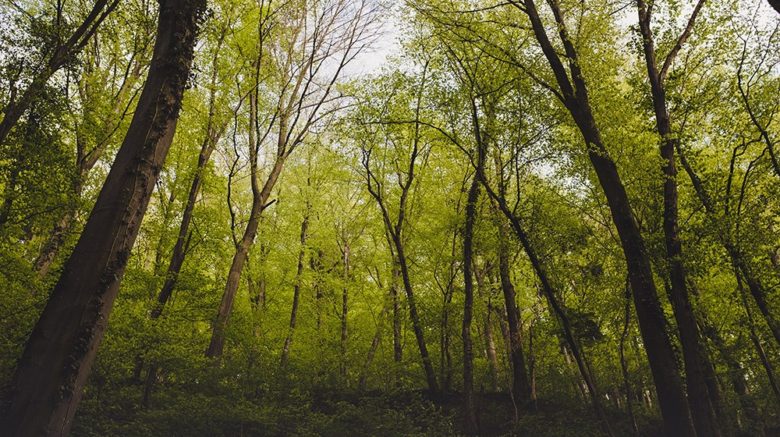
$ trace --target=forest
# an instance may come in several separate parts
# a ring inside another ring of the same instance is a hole
[[[0,436],[646,436],[699,437],[780,436],[780,2],[774,0],[1,0],[0,16]]]

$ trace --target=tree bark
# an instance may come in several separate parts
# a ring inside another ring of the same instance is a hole
[[[500,282],[506,311],[509,336],[510,355],[512,366],[512,391],[515,402],[523,405],[530,400],[531,387],[529,383],[521,338],[521,328],[518,309],[516,301],[516,293],[510,277],[510,269],[509,248],[507,242],[508,233],[506,227],[506,222],[497,217],[500,212],[494,200],[492,203],[495,213],[499,238],[499,246],[498,250]]]
[[[11,436],[63,435],[68,433],[92,364],[103,336],[114,300],[151,194],[174,135],[183,93],[189,76],[197,30],[206,1],[162,0],[160,6],[157,39],[148,76],[127,134],[80,237],[26,345],[13,380],[9,407],[4,415],[2,429]]]
[[[711,368],[692,308],[688,289],[678,222],[678,206],[677,169],[675,161],[675,149],[679,140],[672,131],[671,120],[666,99],[665,76],[666,71],[659,71],[656,61],[655,43],[651,27],[651,21],[647,6],[643,0],[637,0],[640,32],[643,38],[643,48],[648,77],[650,84],[657,131],[661,139],[660,154],[663,161],[662,168],[664,177],[663,188],[663,229],[670,289],[670,299],[677,324],[682,348],[688,399],[692,418],[697,434],[716,437],[722,435],[715,412],[715,400],[720,398],[719,393],[710,393],[705,378],[705,368]],[[692,29],[697,14],[704,2],[699,1],[689,21],[688,29]],[[676,52],[672,52],[664,63],[666,67]]]
[[[556,93],[570,113],[584,139],[589,159],[607,199],[613,221],[618,233],[626,260],[641,333],[655,383],[666,432],[669,436],[696,436],[693,426],[682,380],[668,334],[665,329],[666,321],[661,308],[645,243],[634,217],[628,196],[615,164],[605,147],[590,104],[587,86],[579,64],[577,52],[568,35],[565,22],[557,0],[549,1],[569,65],[568,73],[548,37],[533,0],[525,0],[525,12],[530,18],[533,31],[554,74],[560,91]]]
[[[479,199],[479,178],[476,174],[472,180],[468,193],[465,209],[465,222],[463,234],[463,263],[464,285],[464,310],[462,326],[464,399],[466,422],[466,433],[475,434],[479,433],[478,420],[475,409],[474,400],[473,373],[473,347],[471,335],[471,327],[473,315],[474,292],[473,275],[473,240],[477,209],[477,203]],[[477,139],[477,155],[476,172],[480,173],[484,170],[485,152],[477,117],[477,110],[476,103],[472,97],[471,104],[474,134]]]

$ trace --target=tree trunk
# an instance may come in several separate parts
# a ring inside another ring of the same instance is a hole
[[[157,297],[157,303],[151,313],[151,318],[156,319],[161,315],[164,307],[172,294],[185,259],[191,236],[189,229],[192,219],[194,209],[200,190],[203,174],[213,152],[222,133],[223,127],[214,126],[215,107],[216,103],[217,72],[220,50],[222,43],[223,33],[217,45],[213,59],[209,99],[209,109],[205,132],[187,199],[177,237],[168,266],[164,283]]]
[[[471,335],[471,327],[473,315],[474,292],[473,275],[473,238],[477,204],[479,197],[479,178],[475,175],[469,188],[465,212],[465,224],[463,234],[463,263],[464,285],[464,310],[462,326],[463,356],[463,383],[466,424],[466,433],[475,434],[479,433],[478,422],[474,402],[473,371],[473,347]],[[478,150],[477,172],[482,172],[484,159],[484,147],[479,143]],[[475,122],[475,136],[480,137],[479,125]],[[476,104],[472,99],[472,110],[476,111]]]
[[[494,393],[499,392],[499,370],[497,354],[493,332],[492,322],[493,322],[491,317],[493,312],[492,304],[488,301],[488,309],[485,318],[485,324],[484,333],[491,378],[491,388]]]
[[[396,253],[400,269],[402,282],[407,299],[411,321],[423,364],[429,391],[433,393],[438,392],[438,387],[430,355],[427,348],[424,337],[423,329],[417,309],[413,290],[408,269],[408,265],[405,254],[402,242],[395,236],[393,237],[396,248]]]
[[[372,339],[372,341],[363,366],[359,380],[358,386],[361,391],[365,390],[368,376],[368,373],[377,351],[381,342],[382,335],[384,328],[384,323],[392,305],[392,297],[389,292],[388,299],[383,306],[383,307],[378,319],[375,333]],[[384,288],[381,285],[380,283],[380,288]]]
[[[515,290],[510,278],[510,263],[507,240],[508,234],[505,222],[498,217],[500,212],[494,200],[493,202],[499,238],[499,246],[498,250],[500,282],[506,311],[509,336],[510,355],[512,366],[512,391],[515,401],[522,405],[528,402],[531,390],[527,375],[526,366],[521,338],[521,328]]]
[[[340,374],[346,386],[348,387],[347,368],[347,352],[348,330],[348,283],[350,276],[350,249],[348,241],[345,240],[343,250],[343,258],[344,268],[343,275],[344,284],[342,290],[342,301],[340,317],[341,326],[340,345]]]
[[[729,378],[734,390],[737,395],[742,410],[749,424],[746,431],[758,435],[762,435],[763,428],[762,423],[763,422],[758,408],[754,400],[750,395],[745,377],[745,372],[738,360],[734,350],[728,347],[720,334],[707,317],[701,317],[702,329],[703,334],[710,340],[727,366]]]
[[[244,232],[235,252],[230,268],[226,285],[216,319],[213,325],[211,340],[205,356],[212,358],[221,356],[224,348],[225,334],[236,293],[238,289],[241,274],[258,229],[260,217],[267,204],[272,189],[278,179],[283,167],[285,156],[278,156],[262,190],[253,190],[253,203],[250,213],[250,217]],[[256,180],[256,176],[251,179]]]
[[[288,127],[287,114],[282,114],[279,118],[277,153],[273,166],[262,187],[259,187],[257,163],[261,137],[257,121],[258,113],[257,107],[259,103],[258,86],[250,94],[250,117],[249,140],[250,179],[253,201],[248,221],[241,239],[237,244],[219,309],[212,330],[212,336],[205,354],[208,358],[221,357],[224,347],[225,333],[240,280],[241,273],[248,257],[249,250],[254,242],[262,213],[270,204],[267,203],[273,189],[280,175],[287,157],[284,151],[284,142]],[[256,75],[259,74],[259,59],[256,65]],[[259,80],[256,76],[255,81]]]
[[[631,422],[633,434],[639,436],[640,434],[633,408],[633,393],[629,379],[628,365],[625,356],[625,342],[629,333],[630,325],[631,305],[630,286],[628,281],[626,281],[624,324],[619,343],[619,355],[627,408]]]
[[[709,393],[705,378],[705,367],[713,367],[707,357],[703,342],[693,313],[686,281],[686,273],[683,261],[682,245],[679,233],[678,214],[677,170],[675,161],[675,150],[678,140],[672,131],[671,120],[667,105],[664,77],[658,70],[653,35],[650,26],[650,20],[644,0],[637,0],[640,33],[643,37],[643,47],[654,109],[657,131],[661,139],[660,154],[663,161],[662,168],[664,177],[663,188],[663,226],[666,257],[670,286],[670,298],[679,333],[683,354],[688,401],[693,421],[697,434],[716,437],[722,435],[716,417],[713,399],[720,399],[719,393]]]
[[[69,206],[67,210],[57,222],[52,230],[51,236],[47,240],[42,247],[40,252],[33,264],[33,268],[39,278],[44,278],[48,273],[60,249],[65,242],[68,233],[71,229],[76,216],[76,209]],[[80,196],[82,191],[80,183],[79,187],[74,189],[75,196]]]
[[[767,356],[757,332],[756,331],[751,309],[745,293],[739,273],[737,276],[739,293],[747,316],[748,322],[750,339],[754,346],[767,375],[768,381],[776,398],[780,403],[780,386],[776,379],[772,363]]]
[[[509,221],[529,260],[536,275],[539,280],[542,293],[545,297],[550,308],[550,313],[560,322],[564,338],[571,350],[582,378],[587,386],[594,410],[603,427],[604,431],[612,435],[611,427],[601,404],[598,392],[595,383],[588,370],[583,353],[576,340],[569,319],[559,301],[554,288],[545,269],[520,220],[509,208],[504,197],[497,195],[488,184],[484,172],[477,172],[477,176],[491,199],[497,203],[501,211]]]
[[[400,268],[398,268],[394,262],[392,270],[392,275],[390,293],[391,293],[393,317],[393,355],[395,364],[399,366],[401,365],[403,353],[402,348],[401,325],[401,312],[398,288],[398,282],[400,275]]]
[[[626,260],[640,328],[659,399],[660,406],[667,434],[671,436],[695,436],[682,380],[671,343],[665,328],[666,321],[661,308],[645,243],[633,214],[628,196],[615,164],[604,145],[590,105],[587,87],[580,68],[576,50],[568,35],[565,22],[557,0],[549,0],[568,61],[573,83],[556,50],[549,40],[533,0],[525,0],[526,12],[530,19],[534,33],[554,73],[561,92],[559,95],[575,122],[585,142],[589,159],[605,194]]]
[[[148,76],[127,134],[80,237],[26,345],[13,380],[9,406],[1,427],[8,435],[19,436],[68,434],[92,364],[103,336],[114,300],[151,194],[174,135],[183,92],[189,76],[198,24],[205,7],[205,1],[163,0],[160,7],[157,39]]]
[[[300,239],[300,244],[295,281],[293,292],[293,298],[288,333],[285,339],[281,355],[281,366],[283,369],[287,366],[297,320],[297,314],[300,298],[300,291],[302,283],[302,277],[304,265],[304,259],[306,251],[306,242],[308,230],[309,214],[310,205],[307,202],[305,215],[301,224]]]

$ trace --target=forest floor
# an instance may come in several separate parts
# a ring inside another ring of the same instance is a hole
[[[73,435],[79,436],[377,436],[465,436],[461,394],[453,393],[432,396],[420,391],[402,391],[391,393],[376,391],[367,392],[327,389],[302,392],[297,390],[264,394],[237,399],[217,393],[186,393],[180,389],[158,391],[149,407],[144,408],[137,405],[137,387],[124,387],[129,390],[121,400],[116,392],[110,397],[85,399],[83,407],[76,419]],[[481,436],[528,436],[551,437],[605,435],[588,404],[539,399],[534,408],[516,409],[509,395],[494,393],[476,393],[476,402]],[[629,419],[624,411],[608,407],[608,413],[615,436],[633,435]],[[640,413],[637,418],[644,437],[662,437],[660,421],[651,415]]]

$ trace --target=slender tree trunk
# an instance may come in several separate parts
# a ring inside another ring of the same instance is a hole
[[[657,294],[650,262],[645,243],[633,214],[628,196],[615,164],[604,145],[590,105],[587,86],[579,65],[578,54],[568,35],[565,22],[557,0],[549,0],[569,65],[568,73],[548,37],[533,0],[525,0],[525,11],[529,17],[535,35],[555,75],[560,91],[559,96],[570,113],[582,135],[585,142],[589,159],[607,200],[626,260],[640,328],[659,399],[660,406],[667,434],[671,436],[695,436],[682,380],[671,343],[665,328],[666,322]]]
[[[400,268],[394,263],[392,270],[392,274],[390,291],[392,302],[393,324],[393,358],[396,365],[400,366],[403,354],[402,348],[401,325],[401,312],[398,288],[398,284],[400,276]]]
[[[347,374],[348,318],[348,283],[350,276],[350,249],[349,242],[345,240],[343,250],[343,258],[344,268],[343,275],[344,284],[342,290],[342,301],[340,317],[341,326],[340,345],[340,374],[347,387],[349,387]]]
[[[273,166],[262,187],[259,187],[257,162],[261,137],[257,120],[258,112],[257,107],[259,103],[258,86],[250,95],[250,117],[249,140],[250,179],[253,201],[248,221],[243,234],[236,247],[219,309],[212,330],[211,340],[205,354],[208,358],[221,357],[224,348],[225,334],[242,271],[248,257],[249,250],[254,242],[262,213],[269,205],[268,200],[283,168],[288,155],[284,152],[285,146],[284,142],[288,131],[288,117],[286,113],[280,115],[279,119],[277,151]],[[259,58],[256,67],[256,75],[259,75]]]
[[[483,173],[480,177],[486,190],[492,199],[498,204],[499,208],[510,222],[540,282],[541,291],[547,301],[550,311],[560,322],[565,341],[569,347],[574,358],[583,381],[586,385],[595,412],[602,424],[605,432],[612,435],[611,427],[601,404],[598,392],[595,383],[587,367],[584,355],[574,335],[569,319],[559,301],[554,288],[520,220],[509,208],[505,199],[495,194],[487,184]]]
[[[0,206],[0,230],[7,223],[11,216],[13,206],[16,196],[15,192],[18,184],[19,169],[17,166],[13,166],[10,172],[7,183],[4,189],[2,206]]]
[[[628,281],[626,281],[625,303],[624,316],[624,324],[619,343],[619,355],[627,408],[631,422],[633,434],[639,436],[640,434],[633,407],[633,393],[629,379],[629,375],[627,361],[625,357],[625,342],[629,332],[630,327],[631,305],[630,286]]]
[[[162,314],[164,308],[172,295],[187,253],[191,238],[191,233],[189,229],[192,219],[195,205],[200,189],[203,173],[215,148],[221,134],[221,129],[215,128],[214,124],[217,72],[216,72],[219,50],[222,40],[220,39],[213,61],[213,68],[209,101],[209,111],[205,134],[199,154],[179,229],[176,242],[166,271],[165,281],[157,296],[156,303],[150,314],[152,320],[158,319]],[[157,381],[158,367],[157,363],[150,363],[145,382],[142,403],[143,407],[148,407],[155,382]]]
[[[492,322],[493,322],[491,317],[493,312],[492,304],[489,301],[488,306],[488,310],[485,319],[485,324],[484,333],[491,378],[491,387],[492,391],[497,393],[499,390],[499,370],[497,354],[493,332]]]
[[[193,217],[193,213],[200,190],[203,174],[224,128],[215,126],[216,89],[218,76],[217,72],[219,56],[222,43],[223,33],[217,45],[212,63],[212,72],[209,99],[209,109],[205,132],[188,195],[177,237],[167,269],[164,283],[157,297],[157,302],[151,313],[151,318],[156,319],[161,315],[164,307],[170,298],[173,292],[186,256],[191,237],[191,233],[189,229]]]
[[[473,371],[473,347],[471,335],[471,327],[473,315],[474,292],[473,275],[473,241],[477,204],[479,197],[479,179],[475,174],[469,189],[465,211],[465,224],[463,234],[463,262],[464,284],[464,310],[462,326],[464,397],[466,424],[466,433],[471,434],[477,434],[479,430],[477,417],[474,402]],[[482,172],[484,159],[484,149],[480,144],[477,168],[477,172]],[[475,123],[475,135],[479,137],[478,123]],[[472,99],[472,110],[476,111],[475,103]]]
[[[396,253],[400,269],[402,282],[407,299],[407,303],[414,332],[422,360],[428,387],[432,393],[438,392],[438,387],[430,355],[425,342],[422,324],[417,309],[415,297],[411,283],[407,262],[403,245],[401,241],[394,235],[394,241],[396,248]]]
[[[535,410],[537,408],[536,373],[536,358],[534,346],[534,331],[533,329],[534,325],[533,321],[529,324],[528,333],[528,373],[530,393],[530,400]]]
[[[363,149],[362,163],[366,171],[367,189],[380,208],[386,232],[386,236],[390,241],[391,253],[395,248],[394,259],[397,264],[406,296],[415,337],[423,364],[427,384],[430,392],[437,393],[439,390],[431,358],[426,346],[423,329],[417,309],[402,238],[405,221],[407,200],[415,175],[416,160],[420,151],[420,113],[423,87],[425,83],[428,64],[424,66],[421,82],[416,99],[414,134],[409,161],[409,165],[404,178],[401,172],[397,173],[398,183],[401,188],[397,217],[395,221],[391,221],[390,214],[385,203],[382,191],[382,184],[372,172],[370,164],[371,151]]]
[[[68,433],[92,364],[103,336],[114,300],[151,194],[173,138],[184,89],[188,79],[199,20],[205,9],[205,1],[161,0],[157,38],[150,70],[130,126],[81,236],[60,277],[26,345],[13,380],[9,406],[5,412],[1,428],[10,436],[63,435]]]
[[[320,333],[322,322],[322,303],[323,293],[321,281],[322,280],[323,268],[322,263],[323,253],[322,249],[317,249],[316,254],[310,257],[309,265],[310,269],[315,275],[315,280],[313,285],[315,302],[316,319],[315,324],[318,335],[318,342],[322,343],[322,336]]]
[[[273,167],[266,181],[262,191],[258,191],[254,198],[249,220],[232,260],[225,289],[216,319],[213,325],[211,341],[205,355],[211,358],[221,356],[224,348],[225,334],[236,293],[238,289],[241,274],[258,229],[260,216],[265,207],[273,186],[274,186],[282,170],[284,162],[284,157],[277,157]]]
[[[499,238],[499,246],[498,250],[500,282],[506,311],[509,334],[510,357],[512,365],[512,391],[515,401],[522,405],[529,401],[531,389],[528,379],[525,360],[521,338],[521,327],[519,317],[519,312],[516,302],[516,293],[510,277],[510,265],[507,240],[508,234],[505,222],[498,217],[500,213],[497,205],[493,202]]]
[[[483,171],[478,171],[476,176],[480,181],[488,194],[498,205],[501,211],[509,221],[529,260],[540,282],[540,286],[550,308],[550,312],[561,322],[564,338],[571,350],[583,380],[587,386],[595,413],[602,425],[605,432],[612,436],[611,427],[601,404],[598,392],[595,383],[588,370],[583,353],[574,336],[569,319],[557,298],[555,289],[524,228],[520,220],[508,206],[505,199],[494,192],[488,183]],[[476,141],[482,141],[478,136]]]
[[[454,292],[455,278],[457,274],[456,259],[457,261],[457,252],[458,230],[453,233],[451,248],[451,259],[446,287],[442,288],[443,293],[442,304],[440,334],[440,379],[442,382],[442,389],[445,393],[450,391],[452,379],[452,354],[450,348],[451,341],[450,324],[450,307]]]
[[[65,242],[68,234],[71,229],[76,217],[76,208],[69,206],[67,210],[60,218],[55,225],[50,236],[42,247],[40,252],[33,264],[33,268],[39,278],[44,278],[48,273],[60,249]],[[80,182],[74,190],[74,195],[78,197],[82,191]]]
[[[758,435],[763,435],[762,419],[758,407],[748,391],[747,382],[745,378],[745,372],[738,360],[734,350],[728,347],[720,334],[707,317],[701,317],[702,329],[703,334],[710,340],[727,366],[729,378],[735,392],[739,400],[740,405],[745,416],[749,423],[748,432]]]
[[[361,372],[358,386],[361,391],[365,390],[368,376],[368,373],[377,351],[381,342],[383,330],[384,330],[384,323],[392,306],[392,296],[388,292],[388,298],[383,306],[382,310],[378,318],[375,334],[374,335]],[[384,288],[381,285],[380,283],[380,288]]]
[[[281,355],[281,368],[286,368],[288,362],[297,320],[297,314],[299,305],[305,254],[306,250],[306,242],[308,230],[309,216],[309,211],[310,207],[307,202],[305,215],[301,224],[300,237],[300,248],[299,250],[296,274],[293,292],[293,298],[288,332],[284,343]]]
[[[751,308],[746,296],[740,275],[737,273],[738,287],[743,305],[747,316],[749,329],[749,335],[767,375],[767,379],[778,402],[780,402],[780,386],[776,378],[772,363],[768,358],[764,349],[761,343],[761,340],[756,330]]]

